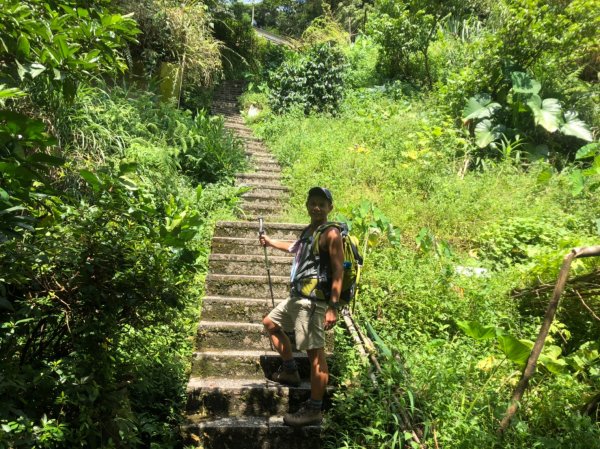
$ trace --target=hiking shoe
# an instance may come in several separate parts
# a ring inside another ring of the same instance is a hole
[[[293,413],[287,413],[283,418],[284,423],[292,427],[301,427],[311,425],[319,425],[322,421],[322,413],[320,409],[316,409],[309,407],[308,403],[304,403],[297,412]]]
[[[286,370],[281,366],[278,371],[272,374],[271,380],[278,383],[290,386],[296,387],[300,385],[301,380],[297,369],[295,370]]]

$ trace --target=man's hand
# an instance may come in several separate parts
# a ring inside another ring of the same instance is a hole
[[[267,235],[263,233],[264,234],[259,235],[259,239],[260,243],[263,247],[272,246],[271,244],[271,240]]]
[[[337,312],[334,308],[329,306],[326,311],[325,315],[324,328],[325,330],[329,330],[335,326],[337,319]]]

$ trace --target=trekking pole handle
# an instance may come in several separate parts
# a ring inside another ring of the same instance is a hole
[[[261,236],[265,233],[264,229],[264,225],[263,218],[261,217],[258,218],[259,222],[259,236]]]

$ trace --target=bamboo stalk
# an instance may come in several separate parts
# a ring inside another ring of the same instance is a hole
[[[498,429],[498,433],[503,434],[506,430],[511,420],[518,409],[519,404],[531,378],[535,372],[537,362],[542,350],[551,325],[553,321],[561,295],[565,287],[572,262],[575,258],[600,256],[600,246],[591,246],[593,247],[573,248],[564,258],[554,290],[552,297],[549,303],[537,338],[535,342],[520,380],[514,390],[508,407]]]

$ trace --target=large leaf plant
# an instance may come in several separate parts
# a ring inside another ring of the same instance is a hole
[[[559,100],[554,98],[542,98],[540,94],[541,84],[524,72],[512,72],[510,77],[512,85],[506,97],[505,105],[493,100],[492,96],[486,93],[480,93],[470,98],[463,110],[463,124],[471,126],[476,145],[480,148],[489,148],[499,150],[507,145],[509,141],[518,141],[531,155],[542,156],[547,156],[549,152],[547,141],[547,136],[557,133],[567,136],[571,136],[584,141],[590,142],[594,139],[589,128],[578,116],[577,112],[569,110],[564,110]]]

